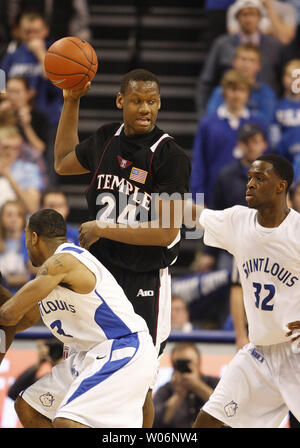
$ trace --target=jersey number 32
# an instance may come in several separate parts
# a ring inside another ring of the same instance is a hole
[[[257,308],[261,308],[261,310],[270,311],[274,310],[273,309],[274,305],[270,303],[273,298],[275,294],[275,289],[274,285],[270,284],[265,284],[263,285],[260,283],[253,282],[253,286],[255,290],[254,293],[256,301],[255,300],[255,305]]]

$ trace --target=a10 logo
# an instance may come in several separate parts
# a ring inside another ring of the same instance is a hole
[[[6,351],[6,335],[4,330],[2,329],[0,329],[0,353],[5,353]]]
[[[6,75],[4,71],[5,70],[0,69],[0,93],[5,93],[6,91]]]

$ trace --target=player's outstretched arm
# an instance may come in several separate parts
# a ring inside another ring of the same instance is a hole
[[[70,268],[68,264],[62,262],[63,257],[58,254],[49,258],[40,268],[35,279],[30,281],[21,288],[16,294],[3,304],[0,310],[0,325],[9,326],[16,326],[21,320],[32,308],[35,305],[49,294],[57,285],[63,281]]]
[[[61,175],[71,175],[88,173],[89,171],[82,166],[76,157],[75,148],[79,142],[78,133],[78,119],[80,100],[81,96],[86,94],[90,87],[90,81],[83,89],[77,90],[63,90],[64,99],[64,103],[57,131],[54,152],[54,167],[56,172]]]
[[[158,211],[159,220],[130,224],[121,224],[111,223],[94,220],[82,224],[80,230],[79,241],[81,246],[87,249],[100,238],[105,238],[127,244],[148,246],[146,245],[157,246],[168,246],[174,241],[183,223],[190,228],[200,227],[199,220],[203,207],[190,202],[180,201],[176,201],[158,200],[156,207]]]
[[[127,244],[149,246],[169,246],[176,238],[183,222],[183,201],[179,200],[166,200],[155,198],[157,214],[158,218],[151,221],[141,222],[137,222],[129,221],[125,224],[114,223],[98,220],[90,221],[82,224],[80,230],[79,241],[81,246],[88,249],[94,242],[101,238],[109,239]]]

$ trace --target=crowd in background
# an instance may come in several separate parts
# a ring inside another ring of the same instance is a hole
[[[248,168],[255,159],[265,152],[274,152],[286,157],[294,165],[295,179],[289,198],[290,206],[300,212],[300,0],[206,0],[205,5],[209,27],[210,47],[195,88],[195,105],[198,121],[192,153],[191,191],[194,197],[200,192],[204,193],[205,205],[214,209],[222,209],[236,205],[246,205],[245,196]],[[59,189],[59,182],[53,168],[53,146],[63,101],[62,92],[51,83],[44,74],[43,60],[47,50],[53,41],[68,34],[91,40],[88,2],[84,0],[72,0],[61,2],[52,1],[0,0],[0,68],[6,72],[6,93],[0,94],[0,268],[6,285],[13,294],[36,273],[26,252],[24,232],[26,216],[40,208],[54,208],[67,219],[69,211],[66,195]],[[190,275],[173,279],[172,330],[189,332],[196,328],[233,329],[230,301],[232,285],[232,258],[227,252],[202,246],[190,268]],[[192,369],[184,385],[177,380],[183,372],[175,368],[172,380],[156,397],[158,410],[156,424],[160,426],[183,423],[179,410],[190,409],[199,409],[199,403],[207,399],[217,379],[198,376],[200,354],[192,347],[188,345],[172,352],[172,364],[179,357],[190,356]],[[67,240],[78,243],[78,230],[68,224]],[[187,419],[192,422],[194,417],[192,412]],[[189,393],[194,390],[192,403]]]

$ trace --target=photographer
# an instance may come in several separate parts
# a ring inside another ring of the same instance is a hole
[[[219,381],[219,378],[206,376],[201,373],[201,355],[195,344],[190,343],[178,343],[173,349],[171,353],[171,361],[174,369],[171,380],[158,389],[154,397],[155,413],[154,428],[191,428],[195,417],[199,410],[208,399]]]
[[[34,383],[39,377],[38,373],[41,366],[47,361],[52,367],[61,361],[63,356],[63,344],[59,341],[55,339],[50,339],[48,340],[40,340],[37,342],[38,358],[36,363],[24,371],[19,376],[8,390],[8,397],[15,401],[21,391],[25,389]]]

